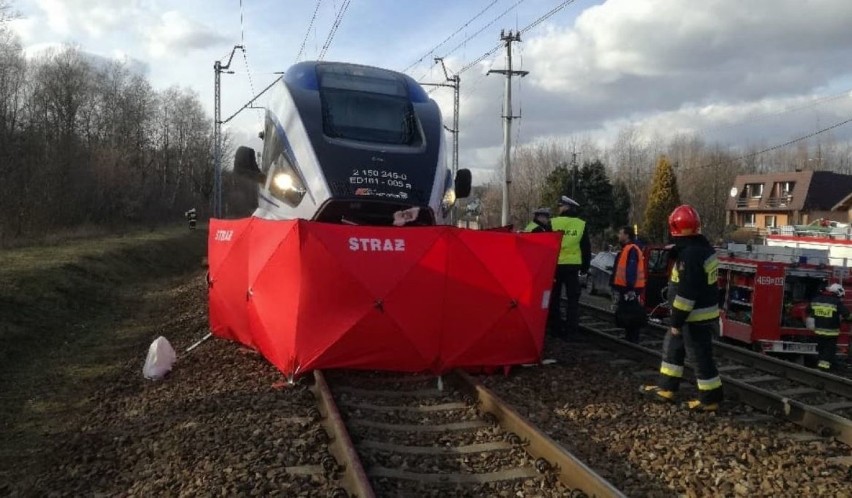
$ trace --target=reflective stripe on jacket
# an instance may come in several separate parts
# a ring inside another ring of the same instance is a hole
[[[680,328],[684,323],[701,322],[716,319],[720,316],[718,304],[718,260],[714,249],[703,235],[685,237],[678,241],[679,250],[676,262],[671,271],[668,293],[671,310],[671,327]]]
[[[842,302],[838,297],[831,295],[817,295],[810,303],[807,310],[807,314],[814,318],[815,334],[823,336],[839,336],[840,323],[841,317],[849,317],[849,312]]]

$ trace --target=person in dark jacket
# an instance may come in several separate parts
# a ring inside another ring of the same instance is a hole
[[[624,226],[619,229],[618,238],[622,247],[614,262],[613,269],[610,279],[610,287],[615,291],[617,307],[616,315],[621,318],[619,325],[626,329],[626,340],[633,343],[639,343],[640,331],[645,322],[644,317],[636,314],[645,314],[641,299],[646,283],[646,266],[642,249],[635,242],[635,233],[632,226]]]
[[[842,301],[845,291],[842,285],[836,283],[824,288],[821,294],[817,296],[812,300],[807,309],[808,316],[813,318],[813,329],[817,340],[818,366],[820,370],[827,371],[835,368],[837,345],[837,341],[840,331],[840,319],[850,320],[850,313]]]
[[[196,227],[197,214],[195,208],[192,208],[184,213],[185,217],[188,221],[190,230],[194,230]]]
[[[672,269],[667,292],[671,309],[670,328],[666,335],[663,346],[663,356],[658,384],[641,386],[640,391],[656,400],[673,402],[682,377],[686,348],[690,349],[695,362],[699,399],[687,401],[687,409],[694,411],[716,411],[723,398],[722,383],[713,357],[712,340],[719,332],[718,285],[717,281],[718,261],[714,248],[700,232],[700,216],[690,205],[683,205],[676,208],[669,217],[669,231],[675,242],[676,261]]]
[[[555,285],[551,295],[549,314],[549,325],[556,335],[566,339],[575,338],[579,330],[579,299],[581,292],[579,281],[579,274],[588,272],[591,260],[591,248],[586,226],[586,222],[578,217],[579,203],[566,196],[562,196],[558,202],[559,208],[559,215],[551,219],[552,230],[563,233],[556,274]],[[567,297],[566,309],[567,318],[564,322],[561,318],[560,305],[561,297],[563,288],[565,288]]]
[[[523,231],[528,233],[551,232],[552,230],[550,221],[551,213],[550,208],[538,208],[533,213],[533,220],[527,225]]]

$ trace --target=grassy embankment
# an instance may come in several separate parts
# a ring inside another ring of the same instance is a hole
[[[206,250],[206,230],[188,231],[185,225],[113,236],[100,236],[4,250],[0,250],[0,487],[13,468],[38,463],[53,437],[74,426],[91,407],[91,394],[112,382],[129,360],[138,360],[139,375],[151,341],[159,335],[155,321],[145,320],[144,309],[168,309],[168,296],[155,295],[158,288],[181,279],[203,277],[202,261]]]

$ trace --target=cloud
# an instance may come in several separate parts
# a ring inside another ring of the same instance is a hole
[[[162,14],[157,24],[148,30],[146,35],[149,53],[155,57],[162,57],[168,54],[182,55],[192,50],[208,48],[217,44],[227,42],[229,38],[203,24],[188,18],[182,13],[178,11],[169,11]]]
[[[36,0],[36,4],[41,10],[51,30],[58,34],[66,36],[71,35],[81,30],[87,34],[96,38],[119,29],[132,29],[132,25],[147,17],[144,2],[136,1],[84,0]]]
[[[852,3],[845,0],[821,0],[806,4],[791,0],[716,0],[699,4],[678,0],[610,0],[584,10],[570,26],[544,26],[526,36],[524,42],[513,47],[518,65],[531,72],[514,90],[513,114],[523,113],[523,119],[513,122],[513,129],[521,128],[521,140],[548,136],[565,137],[579,134],[611,140],[622,126],[638,126],[645,136],[670,136],[679,132],[698,132],[713,140],[743,146],[748,141],[760,140],[777,143],[834,123],[851,112],[850,99],[826,104],[813,104],[813,96],[831,94],[852,77],[844,58],[852,48],[852,31],[847,28],[852,15]],[[462,75],[461,147],[470,167],[491,168],[499,164],[499,151],[489,157],[487,152],[502,143],[501,113],[504,79],[496,75],[480,77],[480,68],[473,68]],[[433,94],[447,117],[453,112],[451,96]],[[786,107],[804,104],[806,110],[791,113]],[[502,50],[494,56],[494,66],[502,67]],[[751,116],[768,114],[777,118],[754,121]]]

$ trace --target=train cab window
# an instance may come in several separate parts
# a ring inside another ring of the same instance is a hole
[[[320,65],[317,69],[319,80],[324,134],[329,137],[384,144],[412,146],[421,143],[421,136],[414,110],[409,98],[405,81],[399,77],[388,72],[372,68]]]

